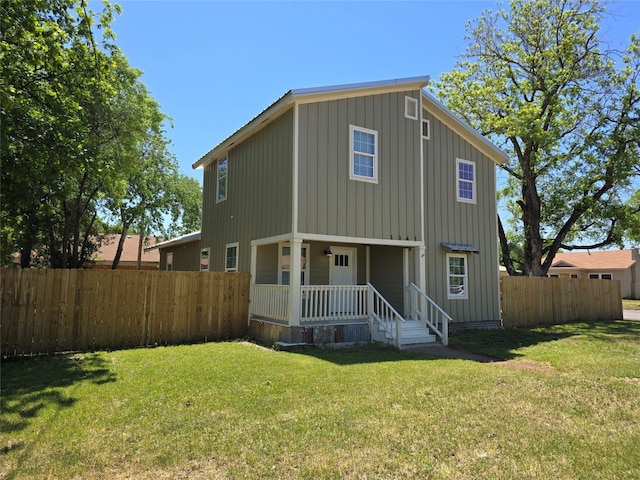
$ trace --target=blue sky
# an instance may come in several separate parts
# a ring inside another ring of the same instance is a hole
[[[465,24],[486,9],[497,9],[497,3],[484,1],[336,2],[282,2],[268,1],[254,2],[121,0],[122,14],[116,17],[112,26],[117,36],[116,42],[133,66],[145,72],[142,79],[167,115],[173,118],[174,126],[168,134],[182,171],[202,182],[202,171],[191,169],[192,163],[290,89],[371,81],[426,75],[434,79],[454,67],[456,56],[465,50]],[[611,3],[609,10],[615,14],[602,25],[604,37],[616,47],[623,48],[631,33],[640,29],[640,0]],[[93,10],[99,10],[100,4],[92,2]]]

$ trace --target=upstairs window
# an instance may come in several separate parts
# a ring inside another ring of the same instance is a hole
[[[469,203],[476,203],[476,182],[475,163],[473,162],[461,159],[456,159],[457,201]]]
[[[422,119],[422,138],[426,140],[430,140],[430,120],[426,119]]]
[[[354,126],[350,126],[350,179],[355,180],[377,183],[377,157],[378,153],[377,140],[377,131],[362,128]]]
[[[226,157],[218,161],[217,166],[217,181],[216,198],[216,202],[220,202],[227,199],[227,194],[228,165],[227,158]]]

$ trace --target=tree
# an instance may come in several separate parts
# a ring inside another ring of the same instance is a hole
[[[545,276],[558,250],[596,248],[621,243],[634,206],[626,201],[633,190],[634,177],[638,175],[640,140],[640,36],[632,35],[625,53],[610,49],[598,36],[600,21],[606,10],[597,0],[512,0],[509,11],[486,12],[468,25],[467,48],[452,72],[442,74],[436,85],[438,96],[455,112],[510,153],[512,160],[501,167],[509,177],[502,192],[512,217],[509,232],[499,217],[499,236],[503,263],[511,275],[516,274],[515,264],[521,265],[524,275]]]
[[[117,269],[125,239],[131,227],[135,226],[140,236],[141,241],[152,232],[161,232],[166,238],[189,232],[200,228],[202,190],[197,180],[178,173],[178,165],[173,155],[168,152],[166,142],[160,131],[151,129],[146,140],[134,152],[140,155],[137,161],[130,163],[125,173],[118,181],[121,192],[106,200],[106,206],[113,216],[117,218],[120,226],[120,240],[111,269]]]
[[[78,268],[86,264],[97,247],[98,229],[105,205],[124,205],[121,218],[123,227],[128,228],[134,220],[150,215],[161,217],[161,207],[167,215],[180,208],[166,202],[167,197],[177,202],[178,195],[166,196],[162,206],[154,203],[161,194],[152,192],[154,175],[163,176],[165,166],[177,175],[175,161],[167,151],[164,124],[167,120],[140,80],[141,72],[131,67],[119,48],[114,43],[115,38],[109,26],[118,7],[105,1],[102,12],[96,13],[88,8],[86,0],[6,0],[1,3],[0,58],[0,103],[2,110],[2,122],[0,183],[2,256],[5,263],[13,252],[20,251],[22,267],[30,266],[33,251],[47,258],[47,264],[53,267]],[[137,197],[143,213],[132,216],[126,209],[132,209]]]
[[[97,214],[95,200],[103,191],[103,186],[115,164],[105,153],[119,136],[116,125],[117,95],[123,85],[140,75],[130,68],[118,49],[111,43],[113,35],[109,28],[112,13],[118,9],[106,3],[100,15],[88,10],[85,1],[61,0],[8,0],[2,3],[2,28],[0,43],[2,84],[0,92],[2,103],[2,206],[7,215],[7,229],[11,229],[15,245],[3,244],[4,249],[19,248],[23,267],[29,266],[32,250],[47,254],[51,266],[80,266],[95,248],[89,240]],[[97,37],[96,20],[102,35]]]

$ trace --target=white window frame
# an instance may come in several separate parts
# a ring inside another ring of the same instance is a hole
[[[412,97],[405,96],[405,117],[412,120],[418,120],[418,100]]]
[[[422,127],[421,134],[423,139],[426,140],[430,140],[430,120],[428,119],[423,119],[422,122]],[[425,133],[425,125],[426,127],[426,136]]]
[[[239,256],[239,242],[232,243],[226,244],[224,260],[225,272],[238,272]],[[229,251],[235,247],[236,256],[235,254],[235,265],[230,267],[228,266],[227,262],[229,259]]]
[[[464,300],[468,299],[468,291],[469,287],[468,282],[468,271],[469,267],[467,254],[450,253],[446,255],[447,298],[451,300]],[[464,275],[452,274],[451,271],[450,258],[462,258],[464,261]],[[451,281],[452,277],[463,279],[462,290],[462,294],[451,294]]]
[[[456,197],[458,202],[476,204],[477,192],[476,188],[477,182],[476,183],[477,176],[477,170],[475,162],[459,158],[456,158]],[[473,180],[471,181],[464,179],[460,178],[460,165],[468,165],[472,166],[473,170]],[[462,183],[471,184],[472,194],[472,198],[464,198],[460,196],[460,188]]]
[[[174,270],[173,269],[173,252],[167,252],[166,257],[165,266],[165,270],[170,271]]]
[[[226,200],[228,195],[228,176],[229,168],[228,157],[226,156],[216,161],[216,203],[218,203]],[[220,164],[224,162],[225,164],[225,173],[221,178],[220,174]],[[224,181],[224,194],[225,195],[221,196],[221,185]]]
[[[211,261],[210,249],[209,247],[200,250],[200,271],[210,271],[210,259]],[[206,256],[206,268],[203,268],[203,257]],[[202,255],[205,254],[207,255]]]
[[[613,275],[614,274],[605,272],[606,273],[592,273],[588,274],[588,278],[591,279],[596,279],[613,280]],[[603,278],[604,275],[608,276],[610,278]]]
[[[378,183],[378,133],[377,131],[353,125],[350,125],[350,148],[349,171],[349,178],[352,180],[361,181],[371,183]],[[357,131],[372,135],[374,136],[374,155],[364,152],[354,151],[354,133]],[[355,159],[355,154],[356,154],[372,158],[373,164],[373,176],[371,177],[354,174]]]
[[[306,251],[304,269],[301,265],[301,285],[309,285],[310,257],[310,244],[303,243],[301,246],[301,256],[303,251]],[[284,247],[290,247],[290,242],[282,242],[278,244],[278,284],[283,286],[283,272],[289,272],[291,266],[289,263],[289,269],[284,269],[282,263],[282,259],[284,256],[282,252]]]

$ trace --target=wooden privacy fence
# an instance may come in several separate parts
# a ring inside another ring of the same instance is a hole
[[[607,280],[533,277],[502,277],[501,282],[501,296],[502,320],[505,327],[526,326],[540,324],[557,324],[580,320],[614,320],[623,318],[620,284],[619,280]]]
[[[0,270],[0,294],[1,298],[0,327],[1,355],[6,356],[76,350],[82,351],[156,345],[176,344],[244,337],[248,332],[249,273],[76,270],[62,269],[8,269]]]

